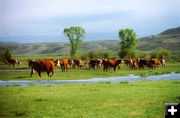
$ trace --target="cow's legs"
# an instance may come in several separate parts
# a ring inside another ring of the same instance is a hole
[[[64,65],[62,71],[65,72],[65,67]]]
[[[41,71],[38,72],[39,77],[41,77]]]
[[[61,66],[61,69],[63,73],[63,66]]]
[[[114,68],[114,73],[116,70],[116,65]]]
[[[65,66],[61,66],[63,67],[61,68],[63,73],[65,70]]]
[[[49,73],[51,72],[47,71],[47,74],[49,78]]]
[[[32,77],[33,73],[33,69],[31,69],[31,72],[30,77]]]
[[[67,67],[66,65],[66,73],[67,71],[68,65]]]
[[[49,76],[52,77],[54,73],[54,70],[52,70],[52,74]]]

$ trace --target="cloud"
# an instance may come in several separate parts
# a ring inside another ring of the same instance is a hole
[[[0,34],[33,35],[56,35],[66,27],[77,25],[84,27],[86,30],[86,32],[117,32],[118,29],[127,27],[136,29],[140,34],[148,34],[144,32],[146,28],[147,32],[154,33],[154,31],[158,31],[168,27],[180,25],[180,14],[179,0],[134,0],[91,0],[0,0],[0,17],[2,18],[0,24]]]

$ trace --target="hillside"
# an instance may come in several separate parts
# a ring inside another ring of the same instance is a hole
[[[0,52],[4,51],[8,47],[14,52],[12,53],[24,55],[25,54],[35,54],[33,55],[42,54],[56,54],[63,55],[69,53],[70,47],[69,48],[69,43],[56,42],[50,43],[25,43],[25,44],[9,42],[1,42],[0,45]],[[149,51],[157,49],[157,50],[162,49],[167,49],[171,51],[180,51],[180,27],[176,27],[178,28],[169,29],[159,34],[158,35],[145,37],[138,39],[138,43],[137,50],[142,51]],[[118,50],[119,48],[119,41],[117,40],[98,40],[96,41],[87,41],[83,42],[80,48],[79,52],[85,52],[93,50],[101,50],[114,52]]]
[[[29,43],[25,44],[15,43],[7,43],[3,42],[5,43],[0,43],[0,52],[4,51],[5,49],[9,47],[13,52],[13,53],[18,54],[37,54],[58,54],[63,55],[69,53],[70,50],[69,43],[56,42],[52,43]],[[117,40],[100,40],[96,41],[91,41],[83,42],[81,46],[80,47],[79,52],[85,52],[93,50],[103,50],[108,51],[106,50],[114,51],[118,50],[119,46],[119,44]]]
[[[169,29],[159,34],[154,36],[144,37],[139,39],[139,43],[137,48],[138,50],[149,51],[156,49],[158,50],[161,49],[166,49],[172,51],[180,51],[180,27],[176,27],[178,28]]]

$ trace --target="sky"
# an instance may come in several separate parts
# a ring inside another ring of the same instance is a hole
[[[84,40],[118,40],[118,34],[119,30],[127,28],[134,29],[138,37],[142,37],[151,35],[155,35],[167,29],[176,27],[180,26],[180,0],[0,0],[0,41],[4,41],[29,42],[46,42],[59,41],[61,42],[68,41],[63,33],[63,29],[72,26],[79,26],[85,29],[86,33]]]

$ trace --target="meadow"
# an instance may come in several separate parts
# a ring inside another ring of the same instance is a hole
[[[112,69],[107,72],[104,72],[102,68],[100,69],[92,69],[88,67],[85,67],[81,69],[76,68],[76,69],[69,68],[68,71],[69,72],[62,72],[60,68],[56,67],[55,73],[53,77],[47,77],[47,73],[42,73],[42,77],[40,78],[37,73],[33,74],[32,78],[31,76],[30,78],[30,69],[28,66],[27,64],[22,65],[22,66],[17,68],[17,70],[20,69],[29,69],[29,71],[14,71],[4,72],[0,72],[0,80],[66,80],[85,79],[95,78],[108,77],[115,77],[124,76],[128,76],[128,74],[132,74],[144,77],[151,75],[159,75],[174,72],[179,73],[180,71],[180,63],[169,63],[163,68],[150,69],[138,70],[133,70],[128,67],[125,67],[122,65],[121,69],[117,69],[115,73]],[[7,69],[6,66],[5,69]],[[12,69],[11,66],[10,69]]]
[[[180,80],[165,80],[163,81],[152,81],[130,82],[127,81],[114,83],[108,82],[102,82],[90,84],[68,84],[58,85],[36,86],[37,85],[23,86],[16,85],[14,86],[0,87],[0,118],[24,117],[43,118],[49,118],[53,117],[62,118],[128,118],[163,118],[165,115],[165,103],[180,103]],[[180,63],[175,62],[173,63],[167,63],[165,68],[161,68],[151,69],[137,70],[133,70],[128,67],[124,67],[124,65],[114,73],[113,68],[107,72],[103,72],[103,69],[91,69],[88,67],[84,67],[81,69],[76,68],[76,69],[69,68],[67,72],[62,72],[60,68],[56,67],[55,73],[53,77],[48,78],[46,73],[43,73],[41,78],[35,73],[31,79],[30,76],[30,68],[28,68],[27,61],[28,59],[47,58],[58,58],[58,56],[52,56],[42,55],[40,56],[21,56],[16,58],[22,62],[23,62],[20,67],[16,66],[15,71],[4,72],[0,72],[0,80],[68,80],[85,79],[94,78],[111,77],[126,76],[130,74],[138,75],[144,77],[151,75],[157,75],[169,73],[173,72],[180,73]],[[0,70],[13,70],[14,68],[7,66],[0,62]],[[25,69],[28,71],[17,71],[21,69]]]
[[[165,103],[176,103],[180,102],[180,80],[172,80],[170,81],[152,81],[130,82],[124,82],[116,83],[104,82],[93,84],[70,84],[47,86],[35,86],[35,85],[23,87],[21,86],[17,86],[1,87],[0,92],[0,117],[22,117],[45,118],[55,117],[64,118],[120,118],[118,117],[125,118],[164,118],[165,114]]]

